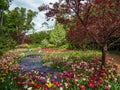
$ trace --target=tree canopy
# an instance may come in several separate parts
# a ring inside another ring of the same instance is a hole
[[[26,8],[22,8],[16,7],[16,8],[12,10],[7,12],[5,15],[6,19],[7,27],[10,33],[14,34],[14,36],[17,40],[18,42],[21,41],[20,43],[23,43],[24,42],[25,34],[26,33],[31,29],[34,29],[34,23],[32,22],[33,18],[37,15],[37,12],[30,10],[26,10]]]
[[[105,65],[106,53],[107,50],[109,46],[113,45],[116,42],[120,40],[120,4],[120,0],[85,0],[83,3],[83,0],[59,0],[59,2],[51,3],[48,5],[43,4],[43,5],[39,7],[39,10],[42,11],[46,11],[46,15],[47,19],[50,19],[54,17],[58,22],[64,24],[71,23],[73,24],[69,26],[69,30],[79,29],[80,31],[86,33],[84,34],[80,34],[82,39],[82,37],[84,37],[88,39],[90,39],[94,41],[101,47],[102,53],[102,65]],[[110,38],[114,37],[112,36],[117,36],[118,38],[116,41],[110,42]]]
[[[2,26],[4,21],[3,17],[4,19],[4,13],[7,9],[8,11],[9,5],[10,7],[10,2],[12,2],[12,0],[0,0],[0,30],[2,33]]]

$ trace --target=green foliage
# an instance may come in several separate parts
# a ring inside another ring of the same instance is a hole
[[[5,20],[4,15],[6,10],[8,10],[10,2],[12,2],[12,0],[0,0],[0,33],[2,33],[3,27]]]
[[[48,53],[44,53],[42,59],[43,57],[43,62],[53,62],[57,63],[62,62],[71,61],[84,60],[89,62],[90,61],[94,58],[98,56],[101,56],[101,53],[98,51],[73,51],[75,52],[72,51],[70,52],[65,52],[57,53],[55,52],[47,54]]]
[[[3,26],[4,28],[4,30],[2,32],[4,35],[7,31],[7,35],[8,33],[12,38],[13,36],[13,39],[17,41],[17,42],[21,44],[22,42],[23,44],[26,38],[25,35],[26,31],[27,32],[31,29],[33,29],[34,23],[33,24],[32,20],[36,15],[38,13],[31,10],[27,10],[26,8],[22,8],[21,6],[21,8],[17,7],[16,8],[10,11],[7,11],[4,15],[5,21],[3,22],[5,22]]]
[[[31,10],[26,10],[26,8],[22,8],[16,7],[16,8],[10,11],[9,11],[5,14],[6,18],[7,25],[9,30],[11,31],[9,32],[19,32],[17,31],[22,32],[26,32],[30,29],[33,29],[34,23],[33,24],[32,20],[36,15],[38,13]]]
[[[0,9],[4,9],[4,10],[8,9],[9,3],[8,4],[7,0],[0,0]]]
[[[63,26],[63,25],[56,23],[54,29],[51,31],[50,36],[50,42],[52,43],[56,46],[58,46],[62,45],[65,41],[66,36],[66,32]]]
[[[16,81],[13,78],[15,78],[19,74],[18,72],[11,72],[6,75],[6,78],[3,78],[3,77],[1,78],[1,76],[0,77],[1,79],[4,79],[4,80],[0,80],[0,90],[20,90],[18,85],[17,85]],[[0,72],[1,74],[2,72]]]
[[[47,46],[49,43],[50,42],[46,39],[42,40],[41,43],[42,47],[47,47]]]
[[[43,31],[42,31],[38,33],[35,33],[28,35],[29,39],[31,40],[33,44],[41,44],[41,42],[45,39],[49,40],[49,32]]]
[[[0,41],[0,55],[2,55],[2,53],[8,50],[15,48],[15,47],[17,44],[12,38],[7,36],[8,37],[4,36],[1,36]]]
[[[37,48],[42,46],[39,44],[29,44],[29,48]]]
[[[120,36],[118,36],[117,35],[113,37],[110,40],[110,43],[112,43],[112,42],[117,41],[117,42],[116,42],[108,48],[108,50],[117,50],[117,51],[120,51],[120,39],[119,40]],[[117,40],[118,40],[118,41]]]
[[[62,45],[58,48],[63,49],[69,49],[70,45],[69,43],[66,43]]]
[[[115,51],[111,50],[111,52],[109,49],[108,53],[118,55],[120,56],[120,51],[119,51],[115,50],[117,51],[113,50]]]

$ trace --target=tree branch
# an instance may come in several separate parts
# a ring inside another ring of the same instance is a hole
[[[120,26],[118,27],[114,28],[116,27],[111,28],[111,31],[110,29],[111,32],[109,32],[105,40],[106,41],[112,36],[110,35],[114,35],[112,34],[117,31],[119,28],[120,30]]]
[[[108,45],[108,47],[109,47],[120,41],[120,38],[117,39],[117,40]]]

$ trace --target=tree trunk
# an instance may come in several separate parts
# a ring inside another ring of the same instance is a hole
[[[2,30],[3,20],[3,11],[5,10],[1,10],[0,13],[0,30]]]
[[[105,44],[102,48],[102,58],[101,63],[101,67],[102,69],[105,65],[106,61],[106,56],[107,48],[107,44]]]
[[[24,44],[25,38],[26,35],[24,33],[23,36],[21,44]]]

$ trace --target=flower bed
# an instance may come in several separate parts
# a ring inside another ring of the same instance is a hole
[[[64,62],[54,63],[54,65],[52,65],[56,70],[60,71],[56,76],[53,71],[49,73],[45,76],[43,75],[47,72],[43,72],[37,71],[33,69],[30,71],[29,72],[24,70],[21,68],[20,68],[18,60],[17,61],[16,57],[20,58],[22,54],[21,53],[23,52],[11,52],[6,54],[1,58],[0,65],[0,90],[120,90],[120,76],[118,76],[117,72],[117,68],[116,66],[111,64],[112,63],[107,64],[105,68],[101,69],[100,70],[99,64],[100,66],[100,62],[98,59],[88,62],[83,60],[85,59],[73,62]]]

